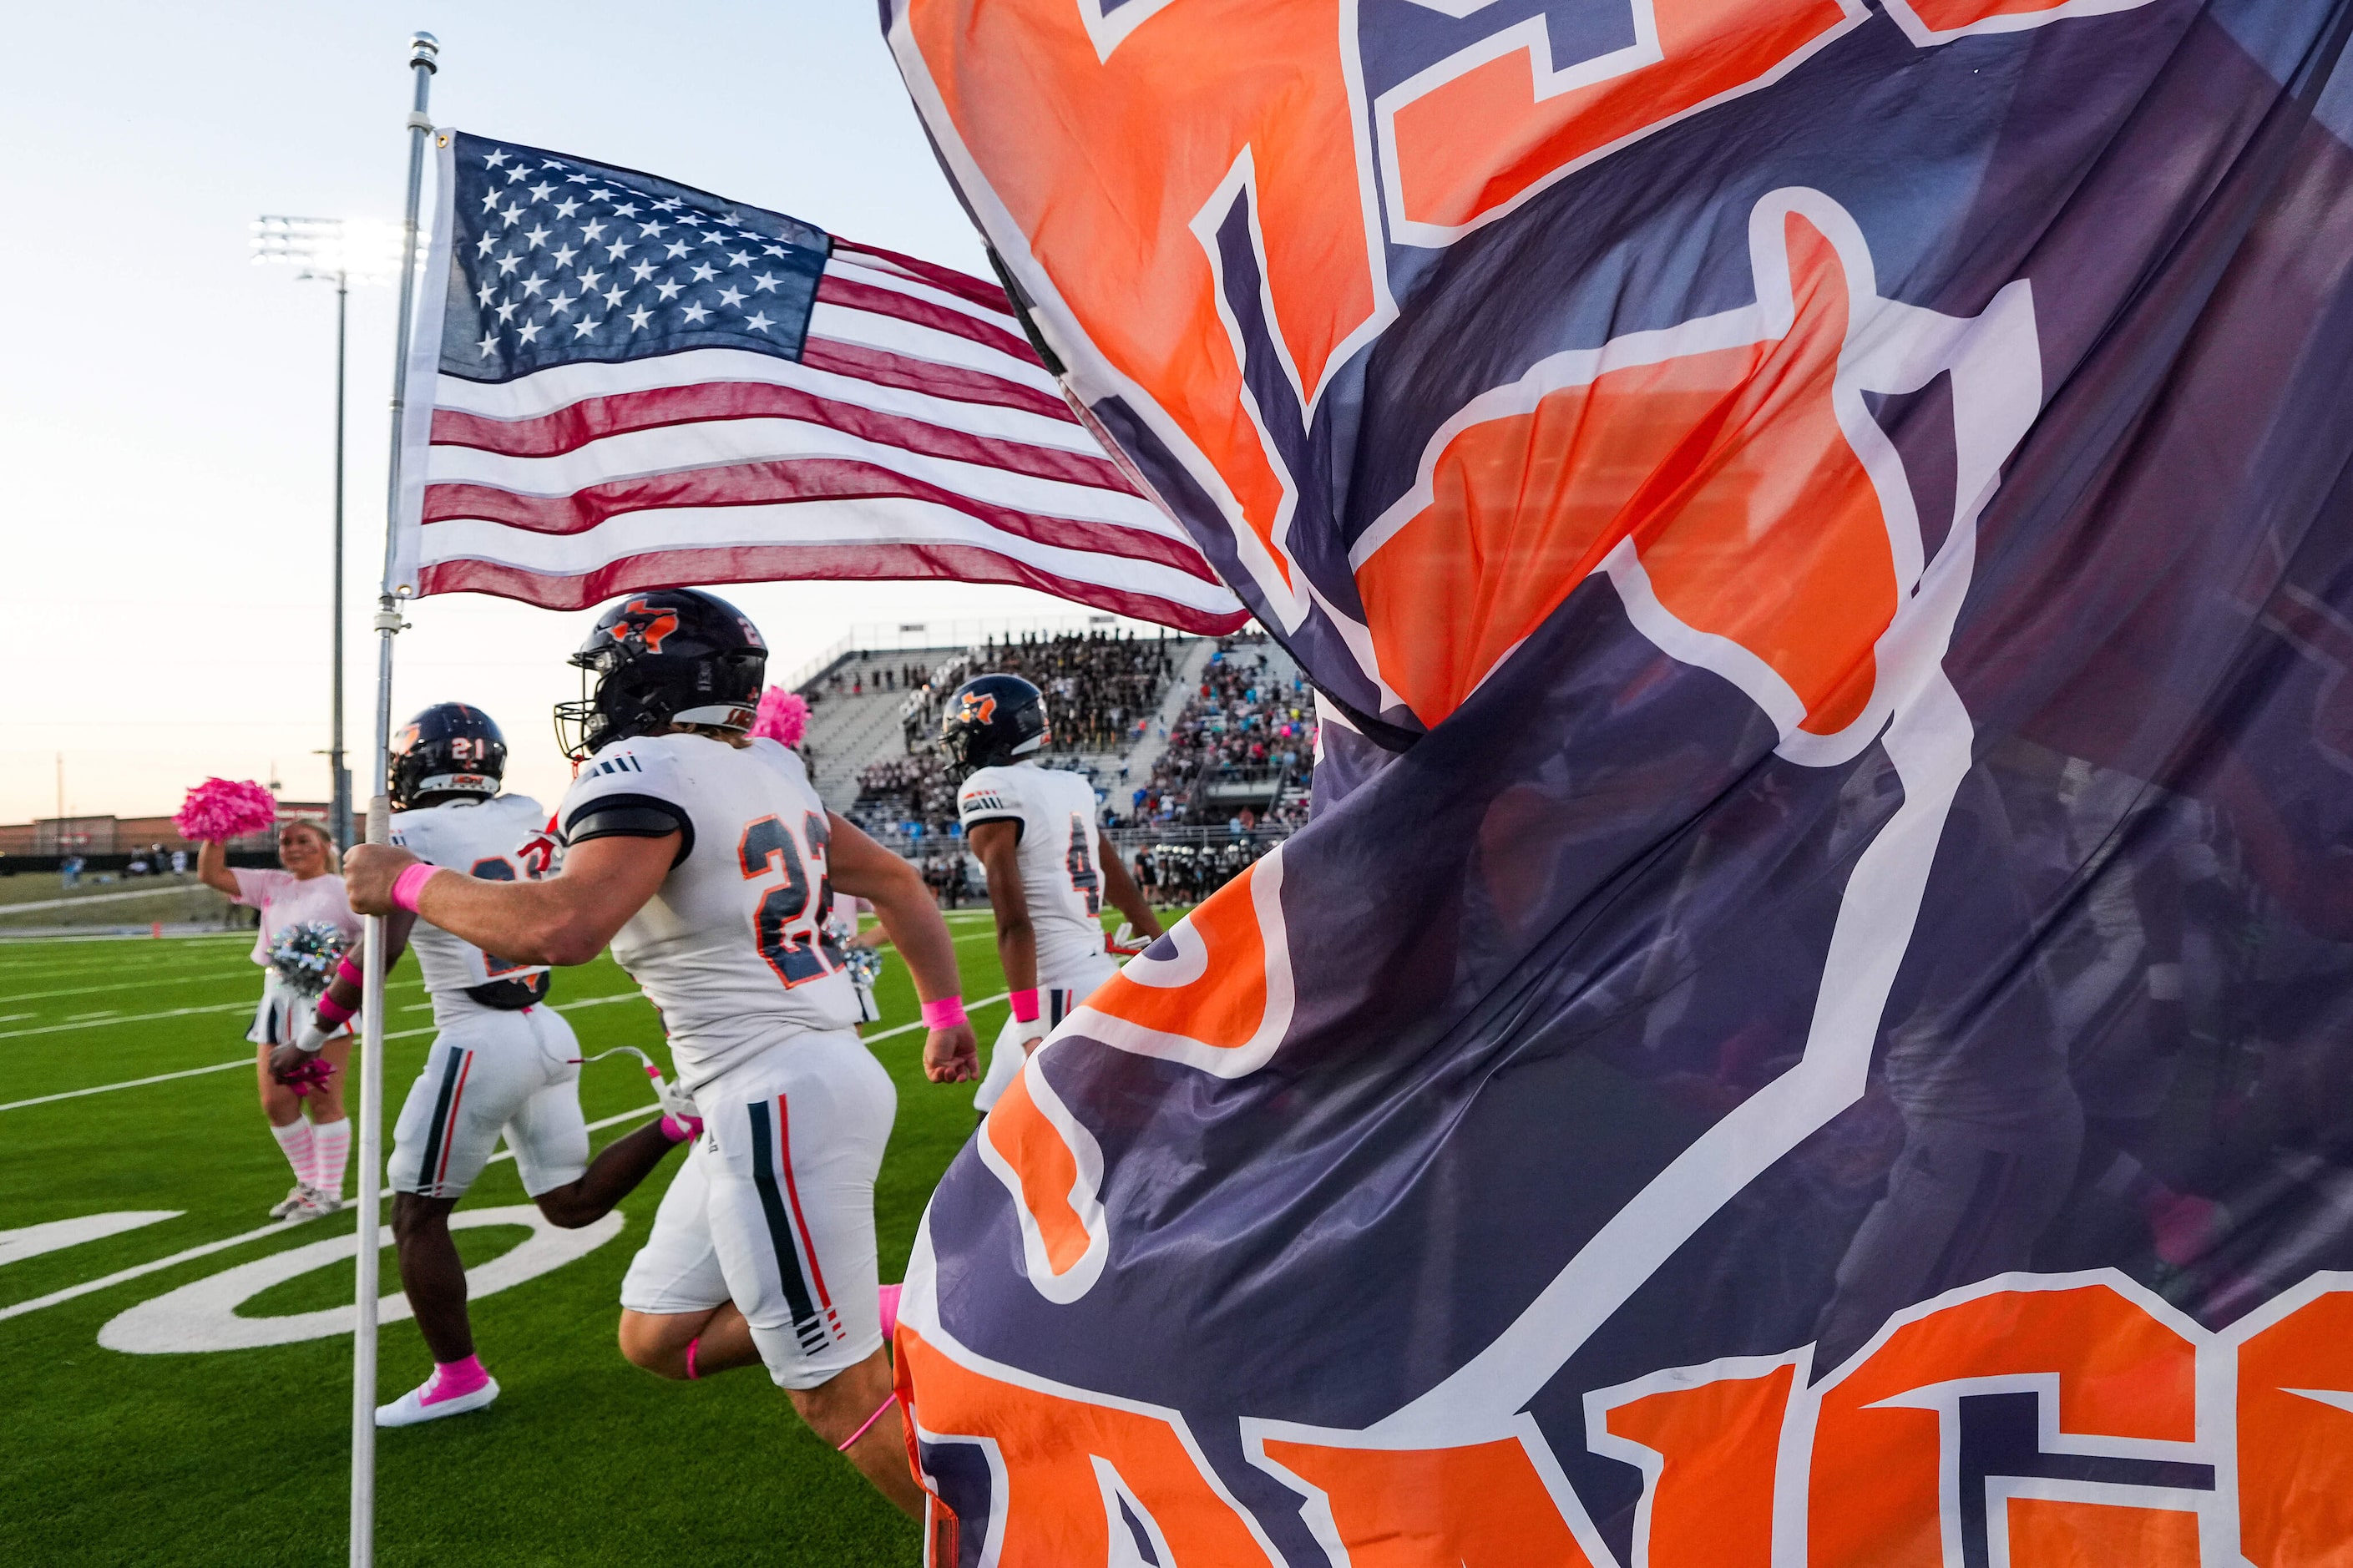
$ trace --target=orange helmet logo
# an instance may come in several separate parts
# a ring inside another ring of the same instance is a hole
[[[959,717],[962,721],[985,724],[992,721],[997,706],[997,700],[993,694],[967,693],[962,697]]]
[[[664,639],[678,628],[678,617],[672,610],[650,608],[644,599],[632,600],[620,613],[620,618],[607,632],[615,642],[636,644],[649,653],[659,654]]]

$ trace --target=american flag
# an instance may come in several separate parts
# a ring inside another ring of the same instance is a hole
[[[416,593],[482,592],[565,609],[644,587],[806,578],[935,578],[1017,584],[1192,632],[1229,632],[1248,616],[1180,527],[1145,497],[1070,406],[1027,340],[1000,286],[653,176],[450,131],[441,134],[438,214],[417,321],[405,424],[399,579]]]

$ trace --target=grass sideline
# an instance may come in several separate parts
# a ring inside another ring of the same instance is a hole
[[[583,1258],[474,1304],[476,1338],[504,1394],[482,1415],[379,1435],[377,1558],[381,1563],[638,1564],[667,1559],[903,1567],[919,1557],[916,1531],[796,1420],[781,1393],[754,1368],[694,1385],[669,1384],[629,1367],[614,1348],[617,1285],[679,1162],[674,1156],[622,1206],[622,1233]],[[0,1424],[0,1563],[324,1566],[343,1562],[351,1391],[348,1338],[209,1353],[123,1354],[98,1344],[100,1327],[132,1307],[235,1266],[354,1229],[350,1214],[311,1222],[0,1322],[8,1420]],[[250,1070],[227,1069],[0,1112],[0,1231],[121,1209],[182,1209],[179,1217],[0,1266],[0,1310],[262,1226],[290,1177],[257,1110]],[[242,1034],[259,984],[245,937],[0,945],[0,1104],[248,1058]],[[932,1086],[920,1075],[920,1031],[874,1046],[899,1089],[898,1115],[876,1194],[883,1279],[901,1279],[923,1204],[972,1130],[971,1085]],[[396,971],[388,994],[387,1104],[396,1112],[432,1039],[413,960]],[[586,1054],[629,1043],[668,1060],[649,1004],[635,998],[566,1011]],[[349,1299],[346,1262],[270,1288],[239,1308],[248,1317],[305,1310]],[[584,1069],[583,1108],[589,1121],[627,1112],[649,1098],[636,1063],[622,1057]],[[1004,990],[985,910],[950,915],[968,997]],[[379,1398],[395,1397],[430,1368],[413,1323],[385,1327]],[[558,1005],[636,990],[607,955],[558,977]],[[895,955],[885,969],[876,1033],[916,1019],[913,990]],[[464,1207],[525,1203],[511,1161],[491,1165]],[[470,1266],[512,1247],[528,1233],[507,1226],[460,1233]],[[1001,1004],[976,1014],[984,1053],[1002,1019]],[[591,1136],[597,1146],[638,1124],[633,1118]],[[390,1249],[381,1255],[386,1290],[398,1289]]]

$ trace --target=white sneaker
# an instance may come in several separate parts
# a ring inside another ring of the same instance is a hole
[[[269,1209],[269,1216],[274,1219],[286,1219],[302,1205],[308,1189],[305,1184],[298,1182],[290,1191],[286,1196]]]
[[[323,1216],[335,1211],[344,1205],[339,1196],[332,1197],[306,1184],[298,1186],[296,1194],[290,1196],[291,1205],[281,1217],[287,1223],[297,1223]]]
[[[429,1377],[426,1384],[402,1395],[399,1399],[376,1407],[375,1424],[379,1428],[407,1426],[476,1411],[490,1405],[501,1391],[494,1377],[472,1392],[427,1405],[422,1399],[433,1380]]]

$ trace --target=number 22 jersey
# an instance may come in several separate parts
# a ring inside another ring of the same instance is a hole
[[[615,957],[659,1010],[681,1079],[690,1090],[800,1031],[848,1029],[860,1017],[853,984],[824,927],[831,904],[828,816],[798,755],[773,740],[758,739],[741,748],[702,735],[678,733],[616,741],[585,763],[556,816],[568,844],[596,836],[599,815],[617,814],[645,825],[675,824],[681,835],[670,872],[653,897],[621,929],[611,944]]]

